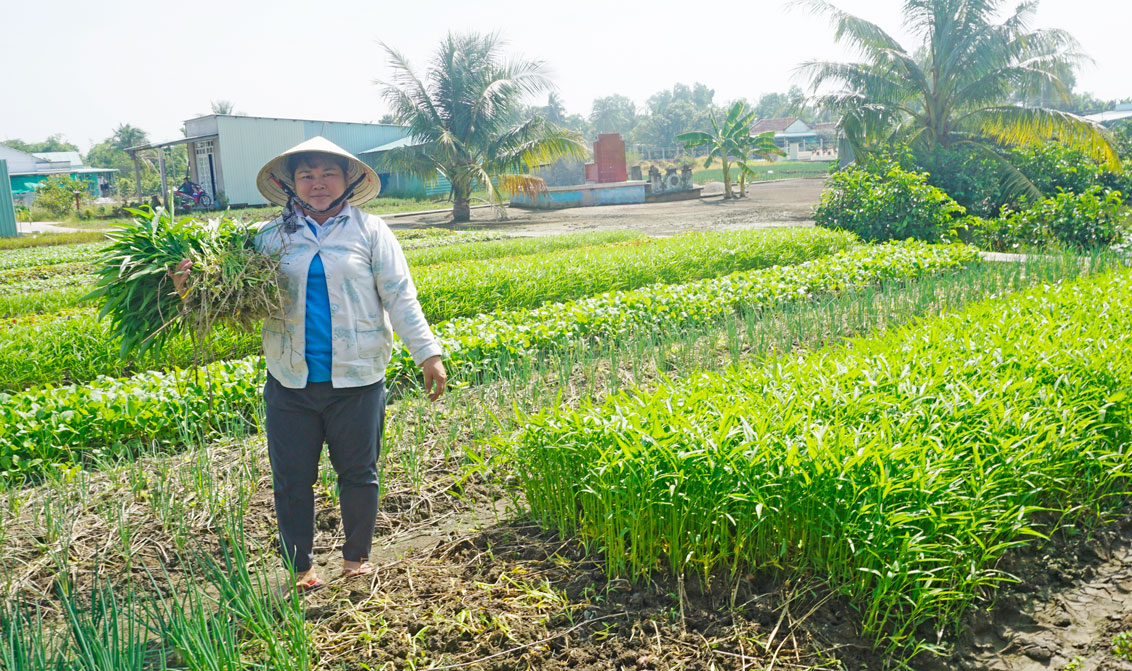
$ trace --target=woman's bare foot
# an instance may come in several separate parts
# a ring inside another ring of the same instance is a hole
[[[343,577],[346,578],[370,574],[374,572],[375,566],[370,562],[363,559],[359,561],[343,560]]]

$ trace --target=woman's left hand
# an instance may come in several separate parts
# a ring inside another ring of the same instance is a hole
[[[421,364],[424,380],[424,388],[430,401],[435,401],[442,395],[446,388],[447,374],[440,356],[439,355],[428,358]]]

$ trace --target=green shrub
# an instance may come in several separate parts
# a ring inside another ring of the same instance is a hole
[[[1051,142],[1039,146],[1012,151],[1011,161],[1045,196],[1050,197],[1062,190],[1080,194],[1097,185],[1107,189],[1128,192],[1132,184],[1132,176],[1127,171],[1123,174],[1117,174],[1100,165],[1080,151],[1068,148],[1058,143]]]
[[[1118,154],[1125,163],[1126,168],[1126,172],[1132,168],[1132,135],[1132,119],[1125,119],[1114,124],[1111,130],[1117,149]]]
[[[928,173],[928,183],[944,191],[971,214],[986,218],[998,217],[1004,208],[1025,209],[1034,198],[1008,192],[1004,185],[1004,178],[1009,176],[1002,163],[986,153],[968,146],[923,148],[897,144],[879,152],[871,169],[876,172],[878,166],[898,165],[904,171]],[[1083,153],[1054,142],[1000,152],[1003,159],[1018,169],[1046,197],[1052,197],[1061,189],[1080,194],[1095,185],[1127,193],[1132,192],[1132,158],[1127,151],[1121,154],[1125,167],[1122,173],[1112,172]],[[1124,146],[1121,136],[1114,132],[1118,150]],[[1123,141],[1131,147],[1132,142]]]
[[[969,214],[985,217],[997,216],[1004,202],[1008,200],[1002,189],[1002,166],[991,157],[970,147],[947,148],[937,147],[930,151],[909,152],[899,165],[906,170],[928,173],[928,183],[943,191],[966,209]]]
[[[882,173],[852,168],[833,174],[815,212],[815,220],[819,226],[850,231],[866,241],[902,240],[912,238],[925,241],[934,242],[956,237],[957,217],[965,214],[965,209],[943,191],[927,183],[928,174],[909,172],[893,165]]]
[[[55,217],[63,217],[75,208],[77,191],[80,203],[89,197],[89,185],[81,180],[76,179],[68,175],[54,175],[38,187],[35,202],[36,207],[46,211]]]
[[[1043,199],[1026,209],[1017,211],[1005,210],[999,218],[987,222],[979,235],[982,246],[998,250],[1025,248],[1040,248],[1055,244],[1082,249],[1093,249],[1112,245],[1123,239],[1122,222],[1125,215],[1121,193],[1095,185],[1078,194],[1063,190],[1051,198]]]

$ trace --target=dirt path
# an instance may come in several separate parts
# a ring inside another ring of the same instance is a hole
[[[473,209],[471,223],[454,227],[464,230],[497,230],[526,235],[548,235],[599,230],[628,229],[638,230],[653,236],[665,236],[693,230],[726,230],[746,228],[813,225],[812,208],[818,201],[825,182],[824,178],[773,181],[751,184],[746,198],[725,201],[720,194],[695,200],[663,203],[575,208],[555,211],[537,211],[507,208],[507,221],[498,221],[492,208]],[[431,226],[451,226],[449,213],[412,214],[384,217],[393,229],[417,228]]]

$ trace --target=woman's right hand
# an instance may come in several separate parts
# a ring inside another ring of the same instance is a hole
[[[189,273],[194,263],[189,259],[182,259],[173,271],[168,271],[169,276],[173,281],[176,293],[183,299],[187,293],[186,285]]]

